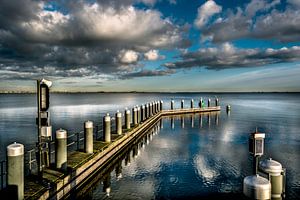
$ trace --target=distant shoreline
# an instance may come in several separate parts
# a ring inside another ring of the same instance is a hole
[[[88,94],[107,93],[114,93],[118,94],[127,93],[133,93],[131,94],[138,93],[143,93],[148,94],[146,93],[152,94],[150,93],[163,94],[192,94],[203,93],[222,94],[245,94],[254,93],[252,94],[258,93],[256,94],[263,93],[300,93],[300,91],[298,92],[275,92],[277,91],[269,92],[181,92],[142,92],[138,91],[118,92],[112,92],[114,91],[107,92],[103,91],[93,92],[69,92],[53,91],[52,94]],[[36,92],[11,91],[0,91],[0,94],[35,94]]]

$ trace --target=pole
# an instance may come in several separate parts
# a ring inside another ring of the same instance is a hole
[[[38,113],[37,111],[38,117],[38,141],[36,147],[37,145],[37,161],[38,173],[38,177],[41,181],[42,179],[43,170],[42,163],[42,152],[41,129],[41,114],[40,107],[41,109],[40,100],[40,80],[37,80],[37,99]]]

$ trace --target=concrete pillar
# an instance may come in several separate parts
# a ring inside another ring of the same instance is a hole
[[[133,110],[132,116],[133,118],[132,122],[133,120],[133,124],[134,126],[138,124],[137,118],[138,118],[137,108],[135,107],[131,110]]]
[[[184,107],[184,100],[181,100],[181,109],[185,108]]]
[[[163,109],[163,101],[161,99],[160,104],[160,111],[164,110]]]
[[[67,169],[67,131],[63,129],[60,129],[56,131],[56,141],[55,145],[56,149],[55,154],[56,154],[55,159],[56,168],[58,169],[65,170]]]
[[[143,104],[141,108],[141,120],[144,121],[145,121],[145,105]]]
[[[203,101],[202,97],[200,98],[199,107],[202,108],[203,108]]]
[[[93,122],[91,121],[86,121],[84,124],[84,136],[85,140],[84,147],[85,153],[87,153],[92,154],[93,152]]]
[[[103,130],[104,142],[111,142],[111,116],[110,118],[109,113],[107,113],[106,116],[103,117]]]
[[[208,107],[212,106],[211,105],[211,101],[209,97],[208,102],[207,108]]]
[[[217,97],[215,100],[215,105],[216,107],[219,106],[219,99]]]
[[[125,125],[126,129],[130,129],[131,127],[131,118],[130,114],[131,116],[130,110],[126,108],[125,111]]]
[[[149,117],[149,103],[146,104],[145,113],[145,119],[148,119]]]
[[[191,99],[191,106],[192,110],[194,107],[194,101],[195,100]]]
[[[115,116],[116,120],[116,133],[119,135],[123,134],[122,133],[122,113],[118,110]]]
[[[152,107],[153,108],[152,102],[150,102],[149,107],[149,116],[152,117],[153,113]]]
[[[174,110],[174,100],[171,100],[171,110]]]
[[[23,144],[15,143],[14,143],[7,146],[7,185],[16,193],[12,194],[15,195],[17,192],[17,199],[19,200],[23,200],[24,198],[24,148]]]
[[[140,123],[141,121],[141,110],[140,106],[137,105],[137,123]]]

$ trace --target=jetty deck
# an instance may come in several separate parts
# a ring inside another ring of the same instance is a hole
[[[94,141],[93,154],[87,154],[82,151],[68,152],[67,171],[65,172],[59,171],[51,167],[44,170],[43,177],[44,180],[49,183],[48,187],[43,186],[36,181],[36,177],[25,177],[25,193],[24,195],[25,199],[37,199],[41,200],[48,199],[61,199],[67,196],[73,191],[77,190],[83,186],[105,166],[124,149],[132,143],[136,138],[141,137],[157,123],[162,117],[166,116],[187,114],[212,112],[221,110],[221,106],[216,106],[214,107],[181,109],[167,110],[162,110],[140,123],[132,127],[128,130],[123,129],[123,135],[112,134],[112,141],[108,143],[101,141]]]

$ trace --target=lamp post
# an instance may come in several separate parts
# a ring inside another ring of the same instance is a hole
[[[45,151],[46,155],[43,154],[43,149],[47,143],[45,142],[50,139],[51,141],[52,133],[52,128],[50,125],[50,115],[47,111],[49,108],[49,90],[52,85],[52,82],[48,80],[44,79],[40,80],[37,80],[37,104],[38,110],[37,114],[38,116],[37,118],[38,134],[37,150],[36,157],[37,155],[38,176],[41,180],[42,178],[43,169],[44,165],[48,166],[49,164],[49,154],[48,150]],[[47,147],[46,145],[46,149],[48,149]]]
[[[254,174],[257,174],[258,170],[258,163],[259,157],[263,155],[264,153],[264,143],[265,133],[259,133],[256,127],[256,131],[250,134],[249,141],[249,152],[252,156],[253,154],[253,170]]]

